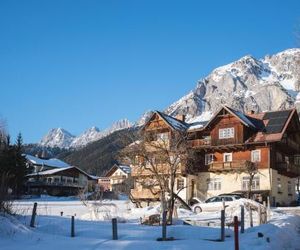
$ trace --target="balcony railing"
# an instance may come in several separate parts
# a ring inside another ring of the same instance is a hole
[[[82,184],[77,183],[61,182],[55,182],[39,181],[29,181],[28,180],[27,185],[34,186],[47,186],[51,187],[49,186],[55,187],[53,186],[62,187],[71,187],[82,188],[85,186]]]
[[[207,146],[211,145],[211,140],[205,139],[193,139],[195,140],[190,140],[188,143],[190,147],[196,147]]]
[[[157,190],[156,189],[154,194],[150,191],[152,190],[146,189],[131,189],[131,194],[134,200],[135,199],[159,199],[159,191]]]
[[[278,162],[277,161],[276,166],[278,170],[279,171],[289,174],[295,175],[296,176],[300,176],[300,166],[298,165],[293,164],[288,162]]]
[[[154,169],[155,167],[155,172],[157,172],[160,174],[169,174],[171,170],[169,169],[172,167],[176,167],[174,166],[170,166],[167,164],[159,164],[152,166],[150,164],[147,166],[141,166],[135,165],[137,166],[132,166],[131,172],[131,176],[135,177],[144,176],[149,176],[154,175]],[[177,165],[176,168],[176,173],[180,174],[181,173],[185,171],[185,170],[184,166],[180,165]]]
[[[223,171],[240,170],[245,170],[252,164],[254,164],[251,162],[246,160],[242,160],[240,161],[222,162],[213,162],[207,165],[209,173],[210,172]]]

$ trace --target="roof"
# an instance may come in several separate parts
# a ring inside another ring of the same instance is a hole
[[[188,124],[173,117],[159,111],[155,111],[155,113],[156,113],[166,122],[173,128],[176,130],[184,131],[187,130],[188,126]]]
[[[145,128],[155,114],[156,114],[162,118],[167,124],[169,126],[173,129],[178,131],[182,131],[183,132],[187,130],[189,125],[186,123],[177,119],[162,112],[158,111],[154,111],[153,114],[148,120],[143,127],[144,128]]]
[[[263,118],[263,120],[268,120],[267,124],[265,128],[265,132],[268,134],[276,133],[280,133],[284,127],[284,126],[292,111],[293,110],[282,110],[284,111],[266,112]]]
[[[172,128],[176,130],[193,132],[191,131],[199,131],[206,130],[212,122],[214,122],[220,112],[224,109],[229,113],[234,116],[243,124],[254,132],[255,132],[252,137],[248,139],[246,143],[268,142],[275,141],[281,141],[283,134],[294,114],[298,117],[296,109],[283,110],[277,111],[273,111],[251,114],[245,114],[240,111],[234,109],[227,106],[223,106],[219,111],[214,114],[209,121],[204,121],[204,119],[194,119],[189,123],[181,121],[175,118],[161,112],[157,111],[153,112],[158,115]],[[145,123],[148,124],[153,116]],[[299,118],[297,120],[300,128]]]
[[[225,106],[224,107],[224,108],[231,112],[233,114],[241,120],[245,125],[249,127],[256,128],[256,127],[251,120],[252,120],[252,119],[243,113],[237,110],[235,110],[229,107]]]
[[[108,177],[112,175],[117,169],[120,169],[122,171],[126,174],[130,174],[131,172],[131,167],[126,165],[120,165],[114,164],[108,171],[105,175],[105,177]]]
[[[75,169],[79,171],[81,173],[87,176],[89,179],[94,180],[94,176],[87,174],[86,172],[75,166],[68,166],[70,167],[60,168],[52,169],[38,172],[26,175],[28,176],[26,177],[39,176],[44,176],[51,175],[66,171],[66,170]]]
[[[37,176],[48,175],[52,175],[56,173],[62,172],[73,168],[74,167],[67,167],[65,168],[59,168],[48,170],[43,171],[30,174],[26,175],[29,177],[30,176]]]
[[[43,166],[47,166],[57,168],[63,168],[70,167],[70,165],[65,162],[60,160],[56,158],[46,159],[42,159],[28,154],[24,154],[25,158],[30,162],[35,165]]]

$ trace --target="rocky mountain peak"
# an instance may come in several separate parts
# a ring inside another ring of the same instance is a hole
[[[245,56],[229,64],[214,69],[209,75],[198,81],[195,89],[168,107],[165,112],[171,115],[175,116],[183,113],[187,115],[187,119],[192,119],[198,116],[208,117],[206,114],[212,113],[217,111],[221,105],[227,105],[245,112],[252,110],[259,112],[270,110],[277,110],[296,107],[300,110],[300,49],[290,49],[274,55],[266,57],[262,59],[257,59],[250,55]]]
[[[53,128],[55,129],[51,129],[42,139],[39,144],[42,146],[56,147],[65,148],[69,147],[69,146],[72,141],[76,137],[66,130],[62,128]]]

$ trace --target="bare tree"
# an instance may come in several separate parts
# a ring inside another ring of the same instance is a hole
[[[247,196],[248,199],[251,199],[252,195],[252,191],[254,178],[257,173],[258,173],[258,169],[257,162],[251,162],[247,161],[246,164],[246,171],[249,177],[249,182]]]
[[[162,212],[168,211],[168,222],[172,225],[174,206],[177,195],[175,193],[175,188],[176,178],[182,175],[186,171],[188,171],[190,164],[187,142],[187,135],[185,132],[173,131],[167,137],[157,138],[153,134],[143,131],[141,134],[140,140],[135,142],[123,151],[123,155],[130,159],[134,166],[135,175],[139,177],[135,179],[135,183],[141,185],[143,189],[147,189],[154,195],[159,196],[161,204]]]

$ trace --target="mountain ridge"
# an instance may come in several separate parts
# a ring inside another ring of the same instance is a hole
[[[78,136],[75,136],[66,130],[62,128],[55,128],[50,130],[41,140],[38,144],[39,146],[48,147],[71,148],[80,148],[85,146],[90,143],[98,140],[109,135],[114,132],[123,129],[130,128],[132,125],[128,119],[122,119],[113,123],[111,127],[104,129],[106,130],[101,131],[98,127],[94,126],[86,130]]]

